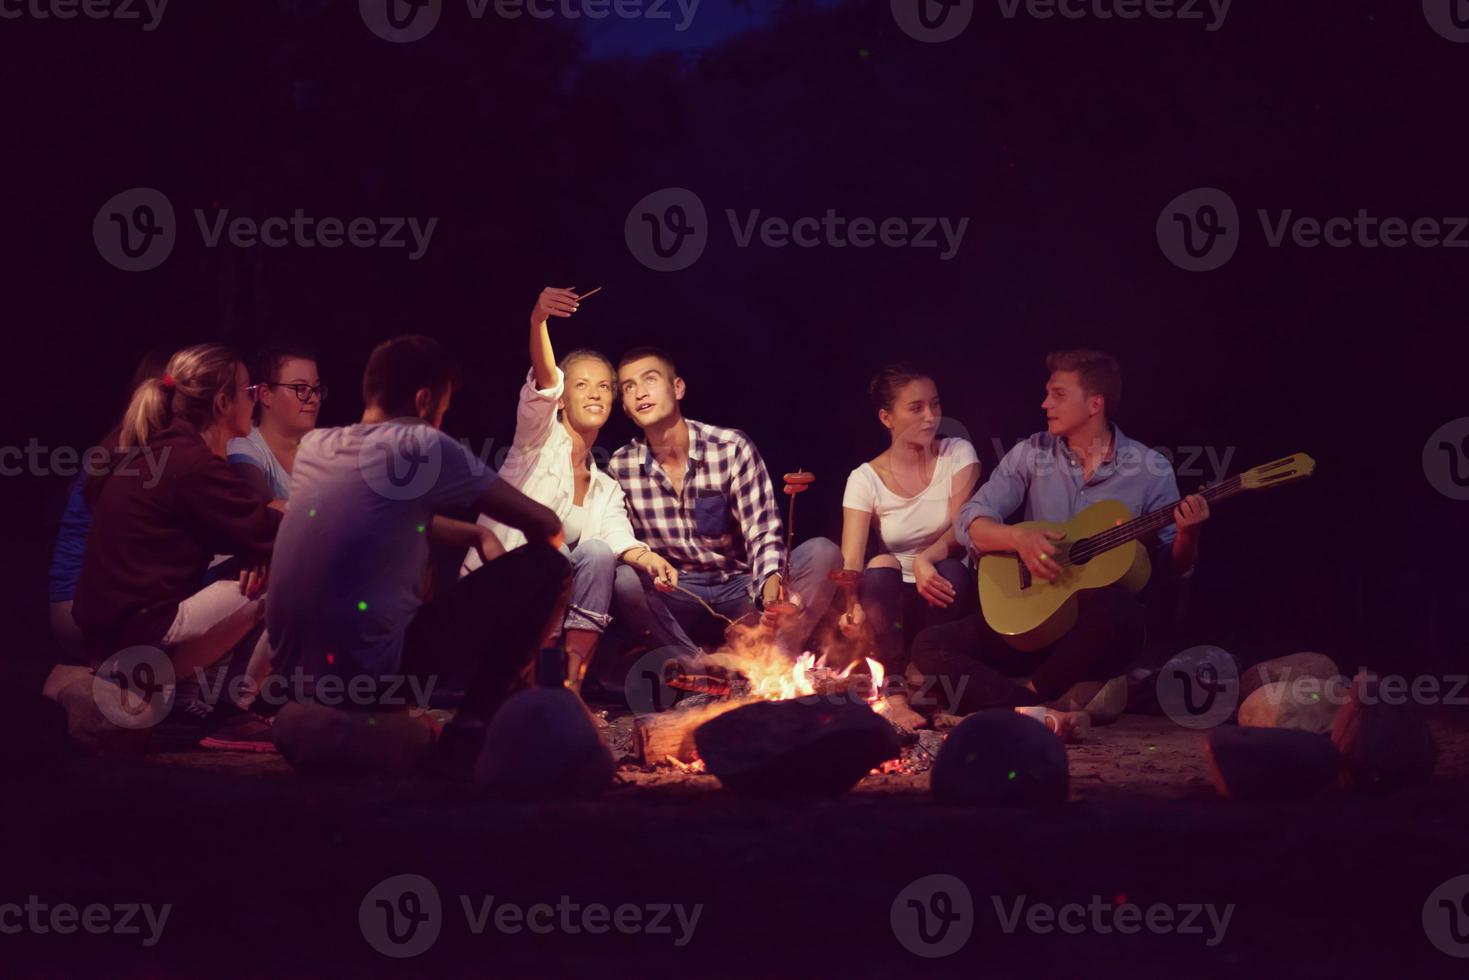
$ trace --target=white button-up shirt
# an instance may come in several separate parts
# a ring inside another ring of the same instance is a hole
[[[520,392],[513,445],[499,471],[499,477],[556,513],[564,522],[573,507],[575,491],[571,435],[557,419],[557,403],[564,391],[565,376],[557,366],[555,382],[550,389],[536,389],[533,368]],[[600,540],[606,543],[614,555],[645,545],[635,536],[628,516],[624,492],[619,483],[589,460],[590,482],[584,502],[585,514],[580,540]],[[507,551],[526,543],[524,533],[480,514],[479,523],[493,531]],[[460,572],[464,575],[483,564],[476,549],[469,549]]]

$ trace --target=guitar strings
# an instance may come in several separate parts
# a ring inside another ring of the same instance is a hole
[[[1074,565],[1073,556],[1080,556],[1085,562],[1112,548],[1165,526],[1178,506],[1177,502],[1087,539],[1079,546],[1071,551],[1061,565]],[[1214,485],[1201,489],[1198,494],[1209,501],[1226,499],[1243,490],[1240,477],[1236,475]]]

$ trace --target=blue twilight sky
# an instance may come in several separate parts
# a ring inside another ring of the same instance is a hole
[[[716,46],[741,34],[770,25],[782,4],[779,0],[637,0],[622,0],[627,4],[636,3],[641,10],[658,9],[659,17],[623,18],[612,16],[599,20],[581,18],[578,28],[585,44],[586,56],[593,59],[633,58],[666,53],[696,53]],[[846,0],[808,0],[808,6],[815,8],[835,7]],[[579,0],[555,0],[558,9],[563,4],[575,10],[581,6]]]

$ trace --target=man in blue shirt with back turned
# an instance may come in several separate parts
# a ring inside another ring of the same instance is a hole
[[[1154,565],[1177,577],[1189,573],[1197,559],[1201,524],[1210,514],[1203,496],[1180,498],[1173,469],[1165,456],[1128,437],[1111,420],[1121,401],[1121,373],[1115,357],[1095,351],[1067,350],[1047,356],[1048,380],[1043,404],[1048,429],[1015,446],[957,515],[954,532],[975,552],[1015,552],[1034,577],[1050,581],[1061,571],[1054,557],[1061,534],[1004,524],[1023,505],[1023,520],[1066,522],[1090,505],[1105,500],[1121,502],[1136,516],[1175,504],[1174,523],[1144,541]],[[929,679],[937,678],[957,701],[948,710],[962,714],[985,708],[1044,704],[1056,700],[1084,681],[1082,704],[1108,680],[1124,672],[1141,651],[1145,629],[1141,602],[1119,585],[1078,592],[1077,622],[1063,637],[1045,648],[1024,652],[1013,649],[988,624],[981,613],[924,631],[915,638],[911,660]]]

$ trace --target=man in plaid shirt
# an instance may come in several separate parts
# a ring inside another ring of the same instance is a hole
[[[654,348],[637,348],[622,356],[617,375],[625,412],[644,432],[614,454],[607,468],[623,489],[635,534],[677,570],[668,578],[656,580],[631,565],[622,565],[616,573],[615,592],[619,613],[635,626],[649,630],[660,644],[691,653],[698,649],[693,637],[717,641],[722,625],[693,598],[673,586],[693,592],[721,614],[737,620],[777,599],[782,593],[781,568],[786,553],[776,495],[761,457],[745,433],[684,418],[680,409],[686,386],[668,353]],[[801,544],[790,556],[791,581],[783,591],[801,610],[782,618],[766,612],[762,621],[776,629],[777,642],[792,655],[801,651],[808,636],[829,605],[835,588],[828,575],[843,566],[840,550],[833,542],[819,537]]]

